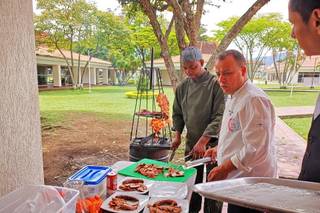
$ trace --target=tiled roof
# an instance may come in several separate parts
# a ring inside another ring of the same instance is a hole
[[[315,63],[319,65],[320,65],[320,55],[316,55],[318,56],[307,56],[303,63],[302,64],[300,69],[299,69],[300,71],[304,69],[313,70],[315,65]],[[274,72],[274,66],[272,63],[271,65],[267,67],[266,71],[269,72]],[[281,62],[280,65],[280,69],[283,69],[284,63],[285,62]],[[277,65],[278,66],[279,66],[278,62]]]
[[[202,42],[200,42],[199,45],[197,45],[200,50],[201,50],[202,54],[205,64],[207,63],[212,53],[217,46],[216,43]],[[173,63],[180,63],[180,55],[175,55],[177,56],[172,56]],[[159,58],[154,60],[154,64],[164,64],[164,62],[163,58]],[[147,64],[150,64],[150,61],[148,61]]]
[[[320,56],[318,55],[316,56],[307,56],[305,60],[302,65],[303,66],[314,67],[315,65],[315,63],[320,64]]]
[[[54,50],[52,51],[48,49],[50,48],[44,47],[38,47],[36,50],[36,55],[41,56],[53,57],[58,58],[64,58],[58,50]],[[107,61],[106,61],[96,58],[93,57],[91,60],[91,62],[99,63],[102,64],[106,64],[111,66],[111,63]],[[71,59],[71,52],[66,50],[62,50],[67,59]],[[87,61],[89,58],[89,56],[83,55],[80,56],[80,61]],[[76,60],[78,59],[78,53],[74,53],[73,56],[75,61]]]

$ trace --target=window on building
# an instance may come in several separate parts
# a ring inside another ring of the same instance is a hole
[[[61,82],[63,86],[68,85],[72,85],[72,81],[70,73],[67,67],[61,67]]]
[[[37,66],[37,73],[38,81],[38,85],[43,86],[53,84],[53,80],[52,67],[48,66]]]

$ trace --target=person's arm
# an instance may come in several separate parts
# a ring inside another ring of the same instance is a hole
[[[238,114],[241,128],[242,132],[242,137],[244,145],[242,148],[231,157],[231,161],[234,166],[239,170],[250,172],[254,167],[262,162],[269,157],[270,151],[272,150],[271,146],[274,146],[273,141],[274,128],[275,120],[274,109],[271,103],[268,99],[259,97],[254,97]]]
[[[213,107],[210,117],[211,122],[208,124],[204,132],[203,131],[203,136],[212,137],[217,136],[219,133],[222,119],[225,107],[224,94],[218,83],[219,82],[215,82],[214,88]]]
[[[182,111],[180,99],[181,99],[180,95],[180,90],[179,86],[176,90],[175,95],[173,106],[172,121],[173,119],[173,127],[175,130],[175,136],[173,141],[172,146],[173,149],[177,149],[181,143],[181,135],[183,131],[185,124],[183,117],[183,113]]]
[[[216,81],[214,87],[213,108],[210,117],[211,122],[208,124],[203,134],[193,148],[192,152],[193,154],[193,158],[199,158],[204,156],[206,149],[206,145],[210,142],[211,138],[218,135],[220,130],[221,123],[224,110],[225,103],[224,102],[224,95],[222,90],[217,82]]]

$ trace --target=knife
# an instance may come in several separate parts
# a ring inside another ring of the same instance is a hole
[[[169,158],[168,162],[171,162],[173,159],[175,155],[175,153],[177,149],[173,149]]]

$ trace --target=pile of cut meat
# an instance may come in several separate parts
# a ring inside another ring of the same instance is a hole
[[[139,164],[136,168],[135,171],[138,172],[143,175],[150,178],[154,178],[158,175],[162,173],[166,168],[152,164],[148,164],[142,163],[143,164]],[[170,167],[168,168],[168,172],[164,173],[164,176],[167,177],[180,177],[184,176],[184,172],[174,168]]]
[[[151,205],[148,205],[148,206],[150,213],[180,213],[182,212],[182,208],[179,206],[175,200],[167,199],[165,200],[161,200],[156,202]]]
[[[137,209],[139,205],[139,201],[137,198],[129,196],[123,195],[118,195],[120,196],[115,196],[109,203],[110,208],[111,208],[115,210],[127,210],[132,211]]]
[[[126,191],[134,191],[143,192],[147,190],[147,186],[145,185],[144,184],[144,180],[140,179],[131,179],[123,181],[121,185],[119,187],[121,190]]]
[[[169,169],[168,167],[168,172],[166,173],[165,174],[166,177],[180,177],[184,176],[184,172],[173,168],[171,166]]]
[[[164,168],[153,164],[146,164],[142,163],[137,166],[135,171],[138,172],[143,175],[150,178],[154,178],[161,173],[162,173]]]

